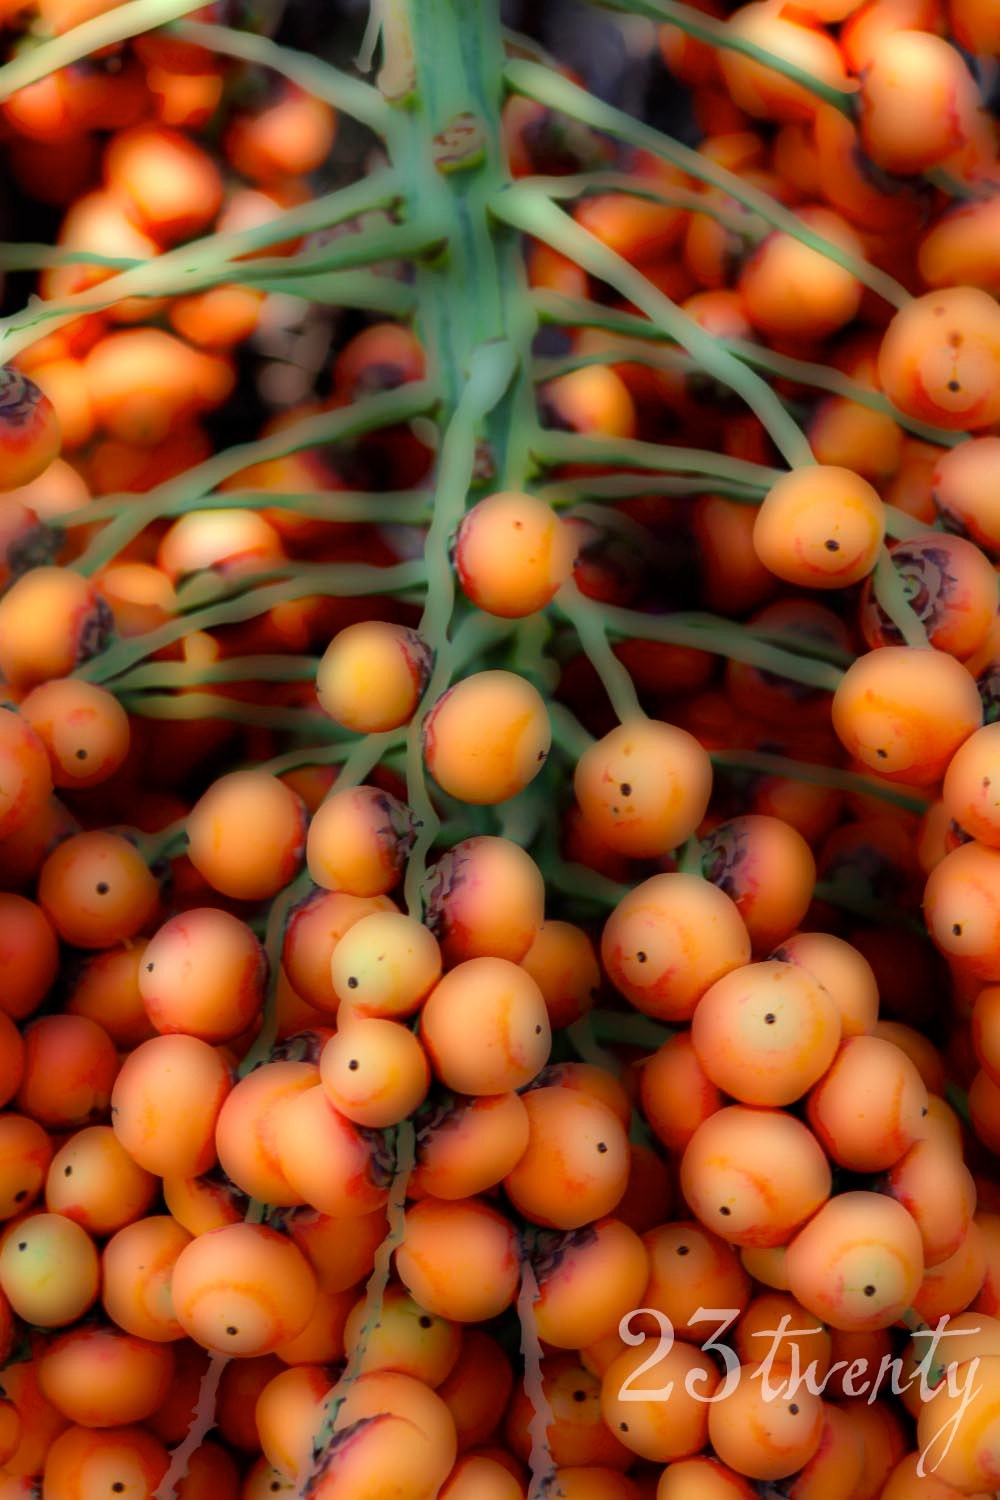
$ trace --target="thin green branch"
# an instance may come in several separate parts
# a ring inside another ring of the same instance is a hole
[[[928,799],[897,785],[836,767],[802,762],[792,758],[763,752],[736,750],[710,751],[711,762],[718,769],[784,777],[855,794],[875,797],[911,812],[923,815],[930,804]]]
[[[596,670],[620,724],[647,717],[641,707],[633,681],[623,663],[614,655],[607,638],[602,607],[582,594],[571,579],[559,592],[553,601],[553,607],[571,623],[577,634],[582,648]]]
[[[323,717],[304,708],[285,708],[249,702],[220,694],[189,692],[174,695],[150,693],[119,693],[115,684],[116,695],[128,713],[141,717],[177,721],[219,720],[286,732],[319,734],[324,730]]]
[[[209,235],[179,246],[56,303],[34,296],[23,310],[0,321],[0,359],[7,363],[43,333],[52,332],[81,315],[102,311],[127,297],[155,297],[184,294],[223,282],[241,279],[249,283],[271,272],[293,275],[287,256],[247,262],[240,258],[290,239],[314,233],[368,212],[392,208],[404,196],[400,177],[387,167],[359,181],[282,213],[278,218],[246,230]],[[356,245],[366,237],[354,234],[335,241],[326,248],[330,269],[340,265],[360,265],[366,260]],[[407,238],[433,243],[433,235],[415,223],[397,228]],[[380,258],[388,258],[386,233],[381,230],[372,241]]]
[[[311,681],[315,679],[319,657],[274,654],[253,656],[238,656],[204,664],[181,662],[157,662],[147,663],[119,676],[114,683],[115,694],[160,688],[177,688],[206,685],[211,683]]]
[[[186,500],[197,500],[245,468],[306,449],[352,438],[383,427],[404,422],[427,412],[437,400],[437,388],[430,380],[410,383],[369,397],[350,406],[314,415],[262,438],[228,448],[134,500],[131,506],[103,529],[73,565],[87,576],[102,567],[169,507],[175,515],[184,509]]]
[[[791,468],[816,462],[805,436],[767,384],[732,356],[724,346],[657,288],[638,270],[543,196],[519,185],[508,188],[494,200],[494,212],[504,221],[540,239],[577,262],[590,273],[607,282],[664,329],[695,358],[700,367],[737,393],[758,417]]]
[[[205,47],[209,52],[235,57],[281,74],[318,99],[364,123],[375,133],[384,136],[392,130],[393,113],[376,88],[350,76],[323,59],[278,44],[256,33],[236,30],[230,27],[191,21],[179,21],[170,26],[169,31],[183,40]]]
[[[900,282],[806,226],[793,211],[702,154],[684,146],[655,129],[604,103],[560,74],[527,61],[517,60],[510,62],[504,72],[508,83],[514,90],[678,166],[692,177],[714,186],[776,228],[781,229],[838,264],[896,308],[904,306],[911,298]]]
[[[418,833],[408,861],[404,887],[407,909],[413,916],[422,914],[421,888],[425,877],[426,857],[439,830],[439,820],[429,796],[424,773],[422,737],[423,720],[449,683],[454,666],[453,648],[448,638],[455,598],[455,580],[450,557],[450,540],[464,512],[475,468],[476,442],[484,417],[496,407],[510,385],[516,370],[515,348],[506,340],[495,340],[478,347],[472,355],[464,389],[441,441],[433,516],[424,547],[427,587],[426,602],[418,633],[434,654],[434,667],[407,735],[406,773],[409,802],[419,820]]]
[[[372,493],[361,491],[276,492],[264,489],[216,491],[196,498],[177,498],[166,503],[158,513],[161,518],[204,511],[241,509],[293,511],[310,518],[333,522],[360,522],[376,524],[425,524],[431,516],[430,491],[422,489],[405,491]],[[59,528],[66,529],[107,521],[134,508],[137,497],[135,493],[106,495],[77,510],[58,517]]]
[[[126,0],[126,2],[34,47],[28,47],[0,68],[0,102],[7,100],[17,91],[37,82],[55,72],[115,44],[164,25],[200,8],[204,0]]]
[[[171,619],[152,631],[116,642],[105,651],[77,668],[75,675],[89,681],[107,683],[146,658],[199,630],[209,631],[257,617],[280,604],[322,592],[341,597],[355,597],[370,594],[393,593],[424,577],[423,563],[418,561],[381,568],[356,564],[334,565],[316,565],[316,571],[306,572],[304,564],[295,569],[291,577],[278,583],[256,587],[243,594],[209,606],[178,619]]]
[[[623,469],[648,470],[652,473],[690,474],[702,480],[701,489],[713,490],[719,481],[730,481],[755,489],[763,496],[786,471],[710,451],[678,447],[652,442],[539,428],[530,440],[531,452],[535,460],[549,467],[565,464],[597,464]],[[628,476],[618,475],[609,477],[623,481]]]
[[[768,226],[760,216],[740,214],[727,207],[725,203],[708,200],[705,195],[696,189],[657,186],[650,179],[626,173],[594,172],[553,176],[529,175],[518,179],[520,185],[543,194],[550,199],[575,199],[593,195],[610,193],[632,197],[666,206],[703,214],[713,219],[733,234],[752,243],[768,232]]]
[[[718,20],[704,12],[672,0],[596,0],[600,5],[611,10],[641,15],[654,20],[671,24],[684,33],[715,47],[745,56],[794,82],[821,101],[831,105],[849,117],[853,117],[857,83],[852,79],[853,87],[841,88],[817,78],[815,74],[791,60],[771,52],[733,31],[728,22]]]
[[[323,1457],[333,1438],[341,1406],[352,1384],[358,1377],[370,1337],[379,1323],[385,1292],[389,1282],[392,1254],[405,1237],[405,1218],[407,1186],[415,1163],[416,1145],[414,1126],[410,1120],[404,1120],[395,1129],[395,1163],[387,1208],[388,1232],[376,1251],[373,1268],[366,1285],[363,1322],[343,1373],[326,1397],[323,1420],[313,1440],[313,1466],[300,1491],[304,1497],[312,1496],[316,1482],[322,1477]]]
[[[906,645],[916,649],[932,649],[926,628],[913,608],[906,594],[903,582],[893,563],[891,553],[883,546],[874,570],[872,581],[875,600],[897,631]]]

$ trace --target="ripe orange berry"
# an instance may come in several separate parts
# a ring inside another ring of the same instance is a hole
[[[521,618],[545,607],[572,574],[574,548],[571,533],[548,504],[537,496],[516,492],[499,492],[477,502],[464,516],[455,538],[455,564],[462,589],[470,600],[484,611],[505,618]]]
[[[432,664],[430,649],[416,632],[403,626],[378,620],[366,620],[346,627],[335,636],[321,658],[317,671],[316,690],[320,706],[331,719],[345,728],[360,733],[380,733],[405,725],[413,715],[430,675]]]
[[[193,1237],[171,1214],[154,1214],[122,1226],[105,1244],[101,1253],[102,1302],[106,1313],[117,1327],[146,1340],[169,1342],[183,1338],[184,1331],[174,1315],[170,1290],[173,1268],[180,1253]]]
[[[964,660],[984,646],[997,615],[997,574],[991,562],[975,544],[960,537],[935,532],[890,544],[888,551],[893,566],[899,576],[905,597],[925,628],[932,646]],[[860,624],[869,647],[901,644],[903,637],[879,604],[869,579],[863,588],[860,606]]]
[[[732,13],[727,24],[735,36],[752,43],[766,52],[796,63],[828,84],[843,88],[848,82],[841,56],[833,38],[819,27],[809,26],[762,3],[750,3]],[[750,57],[730,49],[718,49],[717,58],[732,103],[754,117],[780,121],[812,119],[818,106],[817,98],[803,86]]]
[[[304,1061],[272,1060],[243,1076],[226,1096],[216,1122],[215,1141],[220,1163],[227,1177],[249,1196],[275,1205],[290,1206],[300,1203],[302,1198],[283,1172],[276,1130],[277,1117],[283,1105],[319,1085],[319,1072],[316,1063]]]
[[[527,1147],[529,1136],[529,1119],[521,1094],[510,1092],[456,1100],[448,1106],[435,1110],[431,1120],[419,1133],[416,1166],[411,1176],[411,1184],[423,1194],[447,1200],[469,1197],[494,1187],[514,1168]]]
[[[532,1080],[548,1059],[552,1033],[542,994],[532,977],[523,969],[505,959],[482,957],[465,961],[449,971],[439,981],[425,1001],[420,1014],[419,1034],[436,1076],[448,1088],[464,1094],[497,1094],[520,1088]]]
[[[971,439],[939,454],[930,481],[934,507],[947,528],[971,539],[994,561],[1000,556],[1000,509],[996,504],[992,477],[1000,460],[1000,436],[985,436]]]
[[[39,874],[38,901],[61,938],[79,948],[104,949],[134,937],[153,917],[159,903],[159,887],[142,855],[128,839],[112,832],[93,830],[74,835],[61,842],[47,857]]]
[[[125,1059],[117,1075],[111,1097],[112,1126],[129,1155],[144,1169],[161,1176],[191,1177],[208,1170],[216,1161],[214,1130],[224,1100],[232,1086],[231,1071],[221,1055],[206,1042],[182,1034],[156,1037],[140,1044]]]
[[[397,1274],[416,1302],[430,1313],[460,1323],[479,1323],[497,1315],[514,1302],[520,1274],[516,1235],[511,1224],[491,1205],[475,1197],[451,1202],[423,1199],[407,1209],[404,1236],[395,1256]]]
[[[473,958],[498,957],[519,964],[540,932],[544,920],[545,882],[535,860],[514,841],[497,836],[481,835],[461,840],[428,869],[424,890],[426,917],[440,944],[445,964],[454,965]]]
[[[99,1288],[98,1252],[91,1236],[76,1222],[59,1213],[35,1212],[6,1226],[0,1241],[0,1289],[16,1315],[29,1323],[46,1328],[66,1326],[80,1318],[96,1301]]]
[[[924,1276],[923,1250],[919,1230],[911,1215],[895,1200],[871,1191],[848,1191],[830,1199],[788,1244],[786,1259],[790,1291],[802,1305],[832,1327],[850,1331],[890,1327],[912,1303]]]
[[[758,510],[753,530],[753,545],[759,559],[772,573],[788,582],[810,588],[840,588],[859,581],[870,573],[876,563],[885,532],[884,506],[875,487],[852,471],[833,465],[814,465],[791,470],[772,486]]]
[[[845,1039],[830,1067],[808,1096],[806,1113],[811,1126],[826,1151],[836,1163],[856,1172],[879,1172],[894,1166],[919,1136],[928,1106],[927,1092],[916,1066],[900,1047],[878,1036],[855,1036]]]
[[[529,1090],[522,1097],[529,1118],[529,1143],[514,1167],[504,1179],[504,1189],[513,1206],[532,1222],[550,1228],[570,1230],[614,1212],[625,1192],[629,1169],[628,1138],[620,1119],[606,1103],[577,1089],[547,1086]]]
[[[49,1211],[61,1213],[81,1224],[93,1236],[106,1236],[137,1219],[149,1209],[157,1194],[157,1179],[133,1162],[109,1125],[93,1125],[76,1132],[57,1151],[50,1164],[46,1184],[46,1206]]]
[[[734,903],[711,883],[691,874],[671,873],[654,876],[638,885],[619,902],[604,926],[600,953],[610,981],[636,1008],[659,1020],[689,1020],[701,995],[720,977],[750,960],[750,937]]]
[[[388,1179],[381,1154],[376,1151],[377,1141],[340,1113],[332,1104],[323,1087],[309,1087],[276,1104],[270,1124],[277,1165],[289,1185],[284,1194],[327,1216],[331,1223],[364,1218],[370,1225],[388,1199]],[[301,1240],[304,1253],[311,1241]],[[362,1238],[361,1253],[366,1243]]]
[[[442,957],[439,942],[429,927],[404,913],[386,910],[362,917],[335,943],[330,960],[331,983],[340,1003],[338,1010],[342,1017],[381,1017],[398,1020],[414,1014],[442,975]]]
[[[39,1385],[46,1398],[72,1422],[89,1427],[112,1427],[141,1421],[152,1415],[165,1399],[174,1375],[174,1354],[169,1345],[153,1343],[119,1330],[97,1326],[76,1328],[50,1341],[40,1354],[37,1363]]]
[[[30,569],[15,579],[0,600],[0,672],[9,684],[22,692],[50,679],[68,677],[78,665],[95,655],[105,645],[110,621],[108,607],[90,580],[69,569],[46,565]]]
[[[1000,847],[1000,805],[997,800],[1000,789],[1000,723],[992,722],[978,729],[959,747],[948,766],[942,786],[943,813],[974,839],[991,847]]]
[[[176,1316],[190,1338],[213,1352],[246,1356],[266,1354],[303,1331],[314,1311],[317,1297],[317,1280],[304,1256],[288,1238],[263,1225],[239,1223],[212,1230],[193,1239],[180,1253],[174,1267],[171,1290]]]
[[[130,729],[128,717],[116,698],[107,689],[80,679],[64,678],[46,682],[33,689],[21,702],[18,710],[40,737],[50,756],[54,784],[61,787],[84,788],[96,785],[110,777],[123,763],[129,751]]]
[[[902,175],[924,171],[950,158],[972,135],[980,102],[976,85],[957,48],[944,38],[923,30],[897,29],[872,43],[861,80],[860,100],[860,133],[865,152],[879,168]]]
[[[188,858],[213,889],[225,895],[245,900],[259,900],[273,896],[295,877],[304,851],[306,831],[305,807],[300,798],[275,776],[264,771],[234,771],[217,779],[193,807],[187,821]]]
[[[48,1014],[30,1021],[24,1033],[24,1063],[22,1077],[16,1096],[17,1108],[51,1129],[74,1129],[104,1116],[119,1067],[118,1054],[110,1038],[100,1025],[88,1018],[61,1014]]]
[[[328,891],[344,892],[359,898],[385,895],[397,885],[415,836],[412,813],[398,798],[370,784],[333,792],[324,799],[310,821],[306,843],[306,856],[309,873],[314,882]]]
[[[491,805],[507,801],[531,783],[546,758],[551,744],[551,728],[544,700],[532,684],[516,673],[500,670],[479,671],[454,684],[438,699],[422,723],[424,757],[429,771],[443,791],[463,802],[479,805]]]
[[[640,718],[620,725],[582,753],[574,774],[574,789],[584,817],[610,848],[634,858],[652,858],[665,854],[688,839],[705,816],[712,788],[712,769],[709,757],[695,737],[683,729],[654,719]]]
[[[962,286],[937,290],[909,301],[893,318],[885,332],[878,356],[878,379],[885,394],[904,413],[952,430],[975,430],[993,425],[1000,417],[1000,307],[991,295],[974,287]]]
[[[26,719],[12,708],[0,708],[0,836],[4,839],[22,829],[45,807],[52,790],[52,775],[51,766],[44,742]]]
[[[978,980],[994,983],[1000,980],[1000,851],[975,841],[960,845],[947,854],[931,872],[925,885],[923,910],[928,932],[937,948],[950,960],[960,964],[964,972]]]
[[[750,814],[718,824],[701,843],[701,871],[734,901],[746,925],[755,953],[766,952],[795,929],[812,901],[816,872],[815,861],[807,840],[792,826],[779,818],[763,814]]]
[[[801,966],[828,991],[840,1011],[842,1036],[846,1037],[870,1032],[877,1022],[879,998],[877,981],[870,963],[858,949],[835,935],[822,932],[798,932],[785,939],[771,954],[771,958]]]
[[[961,663],[945,652],[889,645],[861,656],[848,668],[835,693],[832,708],[833,727],[848,753],[870,770],[887,779],[924,787],[940,780],[957,748],[982,724],[983,708],[974,679]]]
[[[59,454],[62,439],[56,411],[51,401],[32,380],[11,366],[2,366],[0,370],[0,453],[2,457],[0,488],[7,491],[29,483],[40,475]]]
[[[756,1109],[734,1104],[714,1113],[698,1127],[684,1151],[680,1168],[680,1184],[685,1199],[698,1219],[719,1236],[734,1244],[767,1248],[787,1244],[798,1228],[829,1198],[832,1181],[829,1163],[814,1135],[798,1120],[778,1109]]]
[[[738,287],[746,313],[754,327],[768,338],[808,344],[824,339],[853,320],[862,302],[863,286],[856,276],[827,255],[807,245],[788,231],[776,230],[769,233],[740,269]],[[808,205],[796,208],[795,215],[805,226],[861,261],[865,256],[865,246],[859,234],[841,215],[826,206]]]
[[[159,928],[146,947],[138,975],[138,987],[146,1011],[158,1033],[183,1032],[209,1042],[223,1042],[241,1035],[258,1015],[262,1003],[268,965],[260,942],[247,925],[221,908],[200,907],[176,915]]]
[[[832,1063],[840,1041],[840,1015],[830,994],[803,970],[772,960],[737,968],[716,982],[699,1000],[692,1018],[691,1038],[697,1058],[709,1079],[722,1091],[745,1104],[773,1106],[792,1104],[826,1073]]]
[[[557,920],[545,920],[539,928],[528,950],[520,960],[522,966],[535,980],[541,989],[553,1029],[571,1024],[593,1007],[600,989],[601,974],[594,946],[586,931],[574,924]]]
[[[320,1058],[320,1079],[331,1104],[346,1118],[367,1129],[383,1129],[398,1123],[419,1108],[427,1093],[431,1077],[426,1054],[419,1040],[404,1024],[387,1018],[341,1018],[337,1034],[325,1043]]]
[[[823,1404],[819,1396],[793,1379],[790,1367],[777,1366],[765,1379],[756,1380],[754,1365],[742,1365],[733,1389],[708,1409],[708,1436],[715,1454],[737,1472],[758,1480],[779,1480],[802,1470],[819,1449],[823,1432]]]

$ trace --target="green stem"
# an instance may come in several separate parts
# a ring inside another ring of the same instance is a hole
[[[174,695],[150,693],[120,693],[114,683],[115,692],[126,711],[139,717],[181,722],[217,720],[270,729],[277,732],[317,734],[323,732],[326,722],[321,715],[306,708],[285,708],[258,703],[247,702],[220,694],[189,692]],[[329,727],[332,739],[338,736],[332,723]]]
[[[170,26],[169,31],[181,39],[203,47],[210,52],[235,57],[281,74],[310,94],[367,125],[374,133],[385,136],[392,128],[393,113],[377,89],[341,71],[325,60],[277,44],[269,38],[230,27],[183,20]]]
[[[741,771],[768,776],[773,775],[856,794],[877,797],[891,804],[921,815],[926,812],[930,804],[928,799],[900,786],[836,767],[801,762],[792,758],[763,752],[736,750],[710,751],[712,764],[719,769]]]
[[[433,382],[419,381],[368,397],[353,405],[308,417],[265,437],[228,448],[134,500],[133,505],[108,524],[73,564],[77,570],[88,576],[99,570],[163,513],[165,508],[175,514],[190,500],[197,500],[245,468],[313,447],[350,439],[380,428],[403,423],[430,410],[438,396]]]
[[[116,694],[159,688],[177,688],[217,683],[267,681],[274,682],[309,681],[315,678],[319,658],[310,656],[261,655],[257,656],[239,656],[201,665],[184,662],[157,662],[147,663],[117,677],[113,688]]]
[[[313,1440],[313,1466],[300,1491],[304,1497],[312,1496],[317,1481],[322,1477],[323,1457],[334,1435],[340,1409],[351,1386],[359,1375],[367,1344],[380,1319],[385,1292],[389,1282],[392,1254],[405,1236],[405,1211],[407,1187],[415,1162],[416,1143],[413,1123],[408,1118],[395,1127],[395,1165],[387,1208],[389,1228],[375,1255],[373,1268],[366,1285],[363,1323],[344,1372],[326,1397],[323,1420]]]
[[[527,61],[514,59],[504,70],[509,86],[520,93],[674,164],[691,176],[717,188],[758,215],[775,228],[780,229],[834,261],[897,309],[910,301],[910,295],[899,282],[806,226],[791,209],[785,208],[765,192],[755,188],[704,155],[683,145],[598,99],[562,75]],[[707,19],[698,12],[700,22]]]
[[[288,256],[245,262],[240,258],[295,237],[310,234],[369,212],[393,208],[403,198],[402,180],[389,168],[285,212],[276,219],[247,230],[215,234],[189,242],[60,301],[51,303],[34,296],[23,310],[0,321],[0,358],[7,363],[44,333],[52,332],[84,314],[103,311],[125,298],[181,295],[228,281],[252,282],[266,276],[297,275],[306,258],[299,258],[290,265]],[[327,247],[319,263],[323,269],[365,264],[367,252],[358,248],[358,241],[372,248],[372,257],[387,257],[405,242],[416,246],[433,244],[434,236],[414,220],[413,224],[397,227],[394,234],[381,230],[369,236],[346,236]]]
[[[210,630],[256,617],[279,604],[320,592],[349,597],[395,592],[423,579],[423,563],[413,562],[382,568],[351,564],[326,567],[317,564],[317,572],[305,574],[300,566],[289,580],[252,589],[247,593],[204,608],[178,619],[172,619],[150,632],[118,641],[107,650],[76,669],[76,676],[99,683],[105,683],[155,653],[198,630]]]
[[[604,622],[603,608],[582,594],[571,579],[559,592],[553,601],[553,607],[571,623],[577,634],[582,648],[597,672],[620,724],[647,718],[640,704],[634,684],[625,666],[614,654],[609,644]]]
[[[854,113],[857,85],[852,79],[853,87],[843,88],[823,82],[807,69],[784,57],[770,52],[746,38],[734,33],[728,23],[675,0],[597,0],[604,8],[645,16],[654,20],[671,24],[684,33],[717,48],[745,56],[794,82],[818,99],[832,106],[850,118]]]
[[[966,440],[967,435],[928,424],[899,411],[885,396],[830,366],[775,352],[765,345],[729,337],[725,344],[737,358],[760,370],[849,399],[890,417],[908,432],[938,446],[953,447]],[[618,333],[639,343],[674,343],[665,331],[645,318],[583,299],[567,297],[541,288],[532,289],[531,296],[541,322],[566,327],[588,327]],[[672,350],[671,368],[686,357],[681,352]],[[640,353],[630,349],[628,359],[640,361]]]
[[[768,229],[761,219],[734,212],[723,204],[710,200],[696,189],[657,187],[650,179],[624,173],[594,171],[553,177],[530,175],[518,179],[519,184],[552,199],[573,199],[599,194],[613,193],[702,214],[716,221],[732,234],[751,243],[763,237]]]
[[[531,439],[531,451],[536,461],[547,466],[584,463],[672,474],[689,473],[701,480],[703,490],[713,490],[719,482],[729,481],[759,489],[762,496],[786,471],[705,450],[677,447],[653,442],[561,431],[538,427]],[[616,475],[614,479],[620,481],[626,476]]]
[[[181,496],[165,503],[159,511],[159,518],[205,511],[241,509],[292,511],[311,518],[338,523],[404,524],[424,525],[430,520],[430,492],[424,489],[373,494],[363,491],[304,492],[300,493],[273,492],[263,488],[216,492],[192,499]],[[135,493],[103,496],[86,506],[58,517],[59,527],[64,530],[106,521],[132,510],[137,502]]]
[[[25,47],[17,56],[0,68],[0,103],[16,92],[102,49],[159,27],[199,9],[203,0],[128,0],[120,5],[36,46]]]
[[[409,803],[419,820],[417,836],[408,860],[405,881],[405,900],[409,914],[419,917],[422,911],[421,889],[426,875],[426,857],[439,830],[439,821],[428,792],[424,772],[422,732],[424,718],[448,685],[454,665],[448,636],[455,599],[455,582],[449,551],[451,538],[464,513],[475,466],[477,436],[485,416],[496,407],[510,385],[515,369],[515,352],[507,341],[497,340],[475,349],[468,370],[467,383],[442,439],[434,510],[424,549],[427,584],[426,602],[418,632],[434,654],[434,667],[407,736],[407,783]]]
[[[648,615],[641,612],[602,604],[601,609],[606,629],[620,637],[656,640],[678,645],[690,646],[752,665],[781,676],[829,692],[835,692],[844,673],[832,664],[756,638],[738,623],[721,618],[703,617],[711,623],[693,625],[670,615]],[[803,640],[802,645],[806,651],[814,644]]]
[[[901,578],[892,561],[888,548],[882,547],[873,573],[873,592],[878,605],[901,636],[907,646],[917,649],[932,649],[927,631],[906,596]]]
[[[563,704],[557,701],[550,704],[549,711],[553,734],[553,740],[568,758],[575,763],[588,750],[596,743],[595,737],[587,731],[572,712]]]
[[[521,1333],[521,1351],[524,1367],[524,1388],[529,1400],[531,1411],[528,1426],[530,1449],[528,1462],[530,1478],[527,1500],[545,1500],[551,1492],[556,1465],[548,1441],[548,1431],[555,1421],[544,1387],[543,1378],[543,1354],[535,1320],[534,1305],[539,1297],[539,1288],[527,1245],[521,1251],[521,1276],[517,1310]]]
[[[791,468],[816,462],[805,436],[768,385],[729,353],[728,349],[657,288],[642,273],[542,195],[518,184],[505,189],[494,202],[494,211],[503,220],[553,247],[614,288],[685,347],[701,368],[737,393],[758,417]]]

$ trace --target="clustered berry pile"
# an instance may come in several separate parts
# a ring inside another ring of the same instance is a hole
[[[351,119],[376,89],[212,6],[181,25],[149,0],[1,0],[0,116],[9,200],[53,241],[0,246],[10,286],[0,354],[0,1500],[950,1500],[1000,1491],[1000,158],[996,112],[1000,16],[997,0],[636,0],[661,88],[686,92],[698,139],[686,148],[593,97],[533,40],[512,33],[496,130],[508,183],[483,234],[518,235],[536,400],[499,394],[481,431],[461,428],[482,368],[435,395],[456,336],[411,291],[441,246],[405,249],[406,215],[376,190],[387,161]],[[399,26],[424,0],[386,0],[380,89],[394,109],[406,94]],[[462,165],[467,125],[444,136],[438,174]],[[490,449],[504,420],[523,483]]]

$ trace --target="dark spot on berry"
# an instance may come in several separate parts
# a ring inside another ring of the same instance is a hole
[[[888,758],[888,752],[882,748],[877,748],[876,752],[877,758],[884,759]]]
[[[433,1320],[431,1316],[426,1314],[424,1314],[419,1317],[418,1322],[419,1326],[423,1328],[429,1328],[433,1325]]]
[[[578,1389],[572,1393],[572,1398],[575,1402],[582,1403],[586,1398],[586,1391]]]
[[[235,1336],[239,1330],[234,1326],[231,1325],[226,1328],[226,1333],[230,1336]]]
[[[27,1242],[23,1241],[19,1242],[17,1247],[19,1251],[23,1251],[27,1249]]]
[[[619,1430],[623,1432],[628,1432],[629,1430],[628,1424],[622,1421],[619,1425]]]
[[[542,1028],[541,1025],[536,1025],[535,1030],[535,1034],[539,1036],[542,1032]]]
[[[868,1284],[863,1289],[864,1295],[867,1297],[873,1297],[876,1293],[876,1287],[872,1284]]]
[[[840,549],[840,543],[836,540],[832,538],[826,540],[825,545],[826,550],[832,553],[837,553]]]
[[[73,1170],[71,1165],[67,1165],[64,1169],[64,1176],[68,1177],[72,1174],[72,1170]]]
[[[87,759],[88,752],[83,748],[78,748],[75,753],[76,758],[81,761]]]
[[[632,792],[632,788],[630,783],[621,783],[620,788],[622,796],[627,797],[631,796]]]
[[[679,1255],[683,1256],[689,1254],[689,1247],[686,1245],[681,1245],[677,1247],[676,1252]]]
[[[22,1202],[28,1195],[27,1189],[20,1189],[14,1196],[14,1202]]]
[[[961,388],[960,382],[953,379],[947,382],[947,389],[952,392],[958,392]]]
[[[146,971],[151,973],[154,969],[154,964],[151,962],[146,965]]]
[[[111,1486],[112,1491],[119,1494],[125,1490],[125,1484],[121,1481],[115,1481]]]
[[[348,1063],[348,1069],[351,1071],[356,1071],[359,1067],[359,1063],[357,1059],[351,1059]]]
[[[597,1148],[598,1153],[602,1154],[606,1154],[608,1150],[608,1145],[602,1141],[597,1143]]]
[[[721,1216],[731,1216],[731,1209],[727,1206],[721,1206],[719,1210]]]
[[[96,890],[97,894],[104,895],[108,893],[110,889],[109,883],[103,881],[96,884]]]
[[[640,951],[636,953],[636,958],[639,963],[643,964],[647,962],[647,955],[644,951]]]
[[[799,1407],[797,1403],[791,1403],[788,1409],[791,1414],[797,1415],[799,1411]]]
[[[776,1015],[772,1012],[765,1013],[764,1020],[765,1024],[770,1025],[775,1023],[776,1019]]]
[[[959,923],[953,923],[952,928],[952,934],[957,937],[962,934],[962,925]]]
[[[353,989],[357,988],[359,984],[358,978],[354,976],[350,976],[347,980],[347,984],[348,988]]]

